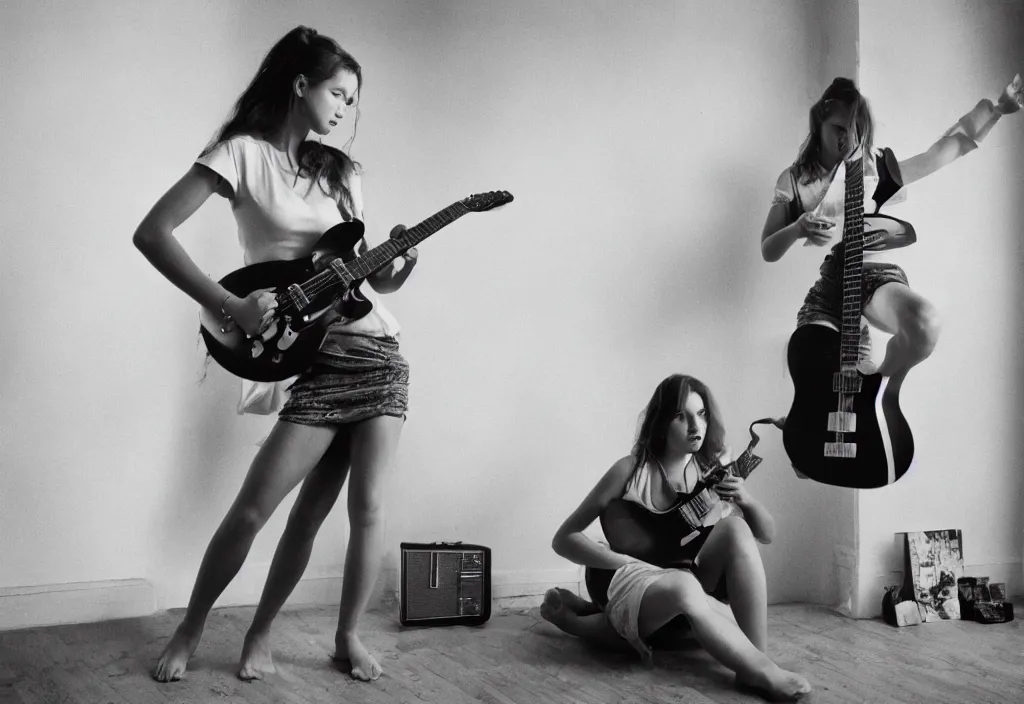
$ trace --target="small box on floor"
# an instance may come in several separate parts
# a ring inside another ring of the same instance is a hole
[[[1005,602],[1005,583],[989,583],[989,577],[963,577],[958,580],[961,608],[963,618],[986,624],[1010,622],[1014,619],[1012,603]]]
[[[489,548],[478,545],[464,544],[460,541],[452,543],[443,542],[427,543],[401,543],[400,610],[401,625],[416,626],[481,625],[489,619],[491,611],[491,553]]]

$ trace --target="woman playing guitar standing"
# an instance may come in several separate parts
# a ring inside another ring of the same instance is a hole
[[[851,79],[836,78],[810,110],[810,132],[794,164],[783,171],[776,184],[774,197],[762,232],[761,251],[766,262],[778,261],[798,239],[818,247],[828,245],[842,230],[837,221],[843,216],[843,184],[835,178],[839,167],[855,154],[864,154],[865,213],[875,211],[866,204],[873,196],[880,207],[888,198],[885,185],[895,183],[890,192],[917,181],[976,148],[1002,115],[1018,111],[1024,103],[1024,84],[1018,75],[995,102],[982,100],[925,152],[897,163],[889,150],[875,150],[872,143],[874,127],[870,109]],[[864,242],[863,315],[870,324],[892,335],[882,364],[874,371],[865,355],[870,348],[867,325],[862,332],[861,370],[890,377],[889,388],[897,389],[910,369],[933,353],[940,327],[934,305],[910,288],[905,272],[894,264],[878,261],[880,252],[913,244],[913,236],[880,236]],[[810,289],[798,314],[797,325],[818,324],[838,326],[841,318],[841,257],[836,256],[837,243],[820,268],[820,278]]]
[[[710,655],[737,673],[737,686],[755,689],[773,699],[796,700],[811,690],[804,677],[782,669],[767,656],[767,585],[757,543],[770,543],[776,530],[773,517],[745,486],[742,471],[737,474],[728,459],[722,422],[708,387],[693,377],[673,374],[658,385],[643,414],[640,430],[631,454],[614,463],[557,531],[551,545],[558,554],[587,568],[587,584],[593,604],[564,589],[548,590],[540,614],[568,634],[611,646],[628,643],[648,661],[655,646],[681,632],[691,632]],[[599,517],[609,544],[599,544],[583,533]]]
[[[262,598],[244,642],[239,676],[248,680],[273,670],[269,640],[270,624],[305,569],[316,533],[351,472],[348,504],[350,531],[334,659],[359,680],[377,679],[382,669],[361,643],[355,629],[370,597],[380,565],[383,531],[383,480],[394,458],[407,407],[408,366],[398,350],[398,324],[364,284],[358,293],[373,304],[370,313],[355,321],[337,315],[311,368],[297,378],[269,436],[257,453],[238,495],[207,547],[185,616],[162,653],[152,675],[161,682],[180,679],[200,639],[210,609],[241,566],[256,535],[286,495],[303,483],[274,557]],[[306,138],[310,131],[327,136],[361,96],[362,67],[333,40],[307,27],[296,27],[275,44],[236,103],[233,114],[188,172],[158,201],[136,230],[133,243],[162,274],[206,309],[217,312],[225,326],[237,325],[256,338],[271,325],[277,303],[273,293],[256,291],[239,299],[201,271],[178,243],[172,232],[215,193],[228,199],[236,219],[246,264],[308,256],[321,234],[339,223],[363,218],[360,182],[355,163],[343,152]],[[400,287],[411,271],[417,253],[412,248],[404,255],[404,266],[390,265],[366,279],[377,292],[391,292]],[[242,410],[272,411],[285,397],[264,387],[243,395]]]

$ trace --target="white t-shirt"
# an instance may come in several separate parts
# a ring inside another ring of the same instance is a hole
[[[296,172],[288,163],[287,156],[265,141],[246,135],[238,135],[218,144],[208,153],[196,159],[197,163],[209,168],[222,177],[231,190],[229,197],[236,222],[245,265],[274,260],[290,260],[308,256],[321,235],[334,225],[352,219],[352,215],[322,188]],[[361,296],[372,303],[372,312],[358,320],[343,324],[332,324],[332,329],[368,335],[398,337],[401,327],[365,280],[359,290]],[[243,380],[238,412],[264,414],[277,412],[287,399],[287,388],[295,378],[277,382],[255,382]],[[360,208],[358,187],[352,192]]]
[[[819,165],[813,177],[806,181],[796,175],[795,166],[789,167],[781,173],[777,180],[773,195],[772,205],[779,204],[789,205],[797,195],[803,212],[811,212],[817,217],[831,220],[835,223],[834,236],[836,243],[842,238],[845,215],[845,163],[839,162],[833,170],[827,171]],[[872,197],[880,181],[877,162],[882,150],[874,147],[867,158],[863,159],[864,213],[869,214],[875,212],[875,204]],[[865,260],[880,259],[879,253],[889,248],[889,241],[883,236],[865,243],[863,251]],[[886,205],[893,205],[906,200],[906,189],[902,188],[889,199]]]

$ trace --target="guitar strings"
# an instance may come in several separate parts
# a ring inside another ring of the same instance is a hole
[[[364,278],[388,261],[422,241],[427,237],[470,211],[462,203],[458,202],[428,218],[412,228],[407,229],[403,236],[387,240],[356,259],[352,260],[357,271],[363,269],[363,265],[369,263],[370,267],[363,276],[354,276],[353,280]],[[326,269],[308,280],[301,289],[311,301],[321,293],[343,282],[333,270]],[[285,302],[278,306],[278,314],[286,313],[294,309],[298,310],[298,306],[286,290],[283,295],[287,296]],[[461,207],[464,212],[456,212]]]
[[[845,175],[844,230],[843,309],[842,313],[839,386],[837,401],[837,410],[840,414],[852,411],[854,396],[846,393],[847,367],[852,366],[854,379],[858,379],[857,364],[859,359],[862,271],[850,272],[851,264],[856,265],[858,258],[862,260],[863,232],[863,179],[864,175],[863,162],[867,155],[862,154],[861,158],[848,162]],[[842,442],[845,425],[840,421],[836,435],[836,442]],[[856,285],[851,288],[851,281],[857,278]],[[853,319],[854,307],[857,313],[855,323]],[[851,345],[856,353],[851,355]]]

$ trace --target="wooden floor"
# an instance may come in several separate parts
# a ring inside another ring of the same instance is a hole
[[[183,682],[159,684],[150,679],[148,669],[182,614],[179,610],[144,618],[0,633],[0,704],[137,704],[218,702],[366,704],[400,702],[519,704],[636,704],[658,702],[706,704],[761,701],[733,689],[730,674],[697,648],[657,653],[654,668],[643,668],[634,655],[594,651],[542,621],[536,609],[502,612],[481,628],[401,629],[393,612],[370,612],[365,618],[365,643],[379,656],[386,674],[374,684],[359,683],[334,670],[329,662],[336,616],[334,607],[295,607],[284,611],[275,630],[277,675],[263,682],[245,683],[235,677],[237,657],[253,608],[224,608],[213,612],[202,642]],[[1019,622],[988,626],[967,622],[945,622],[898,629],[877,621],[850,620],[815,606],[786,605],[770,607],[770,654],[779,664],[808,676],[816,690],[806,701],[820,703],[1012,704],[1024,702],[1024,633]]]

